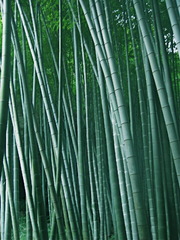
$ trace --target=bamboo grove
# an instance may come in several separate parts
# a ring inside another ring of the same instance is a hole
[[[0,195],[0,235],[2,240],[34,240],[140,240],[180,240],[180,139],[180,116],[180,0],[70,0],[34,0],[1,0],[1,41],[0,120],[0,170],[1,174]]]

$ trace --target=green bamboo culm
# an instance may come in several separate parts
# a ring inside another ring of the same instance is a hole
[[[3,161],[3,156],[5,149],[5,141],[7,121],[8,106],[9,92],[10,72],[10,58],[11,38],[11,2],[10,0],[6,0],[2,3],[1,1],[3,16],[2,21],[3,25],[2,42],[2,59],[1,70],[0,91],[0,172],[2,171]]]
[[[80,196],[81,206],[82,226],[82,232],[83,238],[84,240],[89,239],[88,234],[87,216],[86,201],[85,183],[84,168],[83,156],[82,139],[82,133],[81,114],[82,108],[81,104],[80,81],[80,76],[78,62],[78,40],[76,32],[77,31],[75,25],[73,30],[74,38],[74,53],[75,69],[76,79],[76,83],[77,99],[76,97],[77,103],[77,128],[78,148],[78,174],[79,180]]]

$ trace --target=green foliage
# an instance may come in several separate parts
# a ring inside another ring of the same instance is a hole
[[[113,235],[108,239],[111,240],[115,240],[115,236]]]
[[[40,2],[40,6],[43,12],[46,17],[46,20],[49,28],[53,33],[57,33],[59,28],[59,9],[58,0],[54,1],[53,0],[49,1],[43,0],[41,1]],[[62,7],[62,24],[63,30],[69,31],[68,30],[72,29],[72,20],[70,17],[69,10],[67,4],[63,4]]]
[[[20,240],[26,240],[26,217],[23,215],[21,215],[19,219],[20,225],[19,226],[20,236]]]

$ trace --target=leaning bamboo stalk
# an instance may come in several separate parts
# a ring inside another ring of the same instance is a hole
[[[3,13],[3,17],[2,46],[2,61],[1,70],[0,91],[0,173],[1,173],[3,165],[3,158],[5,147],[5,143],[7,119],[8,109],[9,92],[10,72],[10,65],[11,67],[10,61],[11,41],[11,2],[10,0],[6,0],[6,1],[1,2],[1,9]]]

